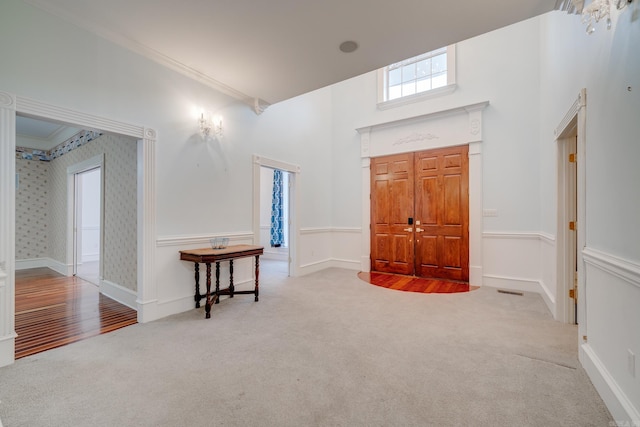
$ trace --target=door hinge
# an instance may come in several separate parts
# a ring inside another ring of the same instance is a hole
[[[576,222],[574,221],[570,221],[569,224],[569,229],[573,231],[577,230],[576,229]]]
[[[577,299],[577,294],[576,289],[570,289],[569,292],[569,297],[572,299]]]
[[[569,162],[572,163],[576,163],[577,161],[577,157],[575,153],[570,153],[569,156]]]

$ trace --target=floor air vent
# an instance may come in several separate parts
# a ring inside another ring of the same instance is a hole
[[[497,292],[512,295],[523,296],[523,293],[521,292],[498,289]]]

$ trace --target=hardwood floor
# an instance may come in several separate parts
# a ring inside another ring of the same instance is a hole
[[[77,277],[66,277],[46,268],[16,271],[16,307],[15,327],[18,335],[15,344],[15,358],[17,359],[61,346],[137,323],[137,312],[99,293],[98,287]]]
[[[371,272],[370,273],[360,272],[358,277],[368,283],[378,286],[401,291],[424,293],[452,293],[467,292],[480,288],[477,286],[473,286],[466,283],[442,280],[438,279],[426,279],[413,276],[409,276],[385,273]]]

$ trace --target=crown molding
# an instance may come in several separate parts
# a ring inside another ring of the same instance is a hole
[[[206,74],[184,64],[145,45],[98,25],[94,22],[83,19],[72,12],[60,7],[55,6],[43,0],[24,0],[24,2],[73,24],[80,28],[122,47],[205,85],[219,92],[242,102],[251,107],[256,114],[261,114],[270,104],[264,100],[247,95],[223,83],[218,81]]]

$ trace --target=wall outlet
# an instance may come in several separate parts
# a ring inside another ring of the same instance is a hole
[[[630,350],[632,349],[628,349],[628,370],[630,374],[634,379],[636,375],[635,368],[635,354]]]

